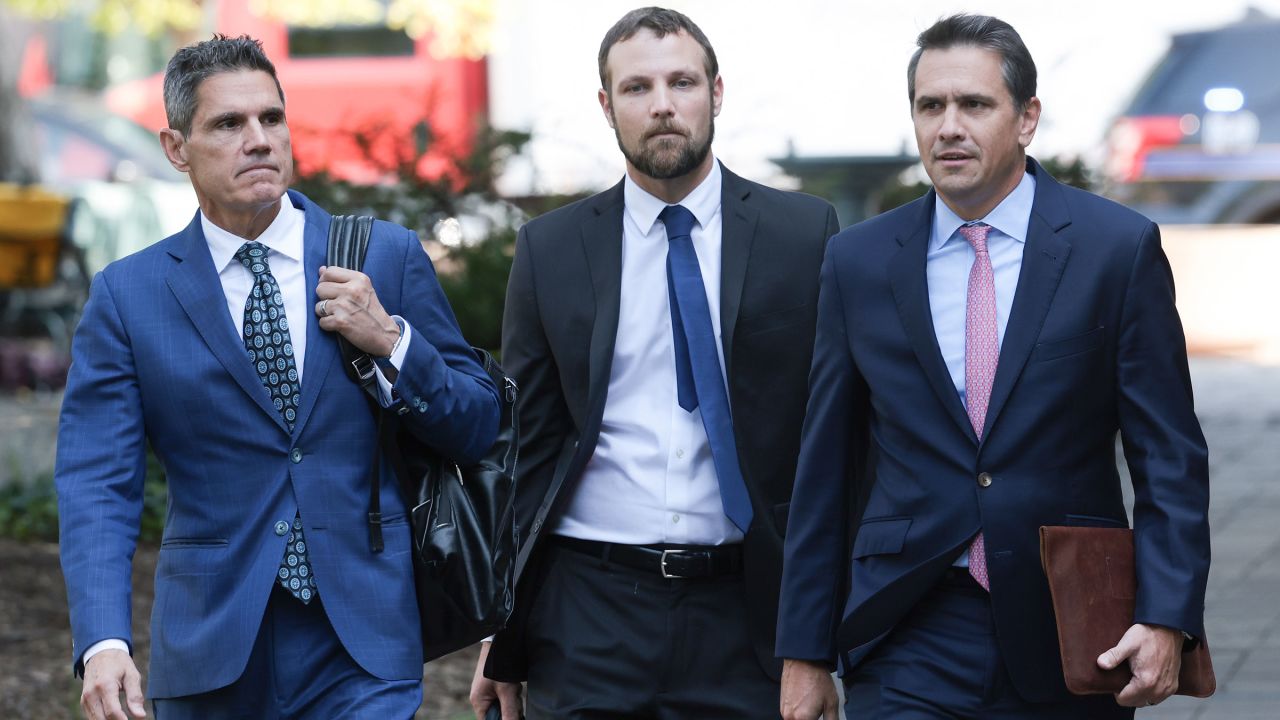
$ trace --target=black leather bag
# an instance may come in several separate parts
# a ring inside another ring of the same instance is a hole
[[[514,604],[516,546],[514,508],[518,439],[517,385],[487,352],[474,348],[479,362],[499,389],[501,415],[497,440],[478,464],[461,466],[418,440],[378,403],[373,359],[339,337],[344,366],[348,375],[365,389],[378,418],[379,453],[375,451],[374,474],[377,478],[379,454],[387,457],[397,475],[406,504],[413,535],[413,558],[425,661],[429,661],[472,644],[500,630],[508,620]],[[366,217],[334,216],[329,235],[328,264],[359,270],[363,266],[373,219]],[[376,482],[372,484],[369,517],[371,546],[376,553],[382,550],[381,515]]]

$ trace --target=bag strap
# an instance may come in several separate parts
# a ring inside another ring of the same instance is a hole
[[[329,233],[327,255],[327,265],[341,267],[358,271],[362,269],[371,235],[373,218],[369,216],[333,215]],[[338,341],[345,373],[377,401],[377,396],[374,360],[339,334]]]
[[[394,443],[390,441],[389,428],[384,422],[384,412],[376,385],[376,369],[372,358],[338,334],[337,339],[346,374],[364,390],[376,417],[377,441],[374,446],[370,487],[370,500],[368,516],[371,552],[380,553],[384,548],[379,490],[380,464],[383,449],[394,454]],[[369,216],[335,215],[332,219],[329,232],[326,264],[358,271],[362,269],[371,236],[373,218]]]

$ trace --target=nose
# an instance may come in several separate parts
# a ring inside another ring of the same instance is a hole
[[[673,115],[675,110],[671,90],[664,85],[659,85],[651,95],[651,105],[650,112],[652,117],[669,117]]]
[[[939,139],[947,141],[959,140],[964,138],[966,133],[961,119],[961,115],[957,105],[949,103],[944,110],[938,130]]]
[[[247,154],[255,154],[269,152],[271,147],[266,128],[256,119],[252,119],[245,123],[244,149]]]

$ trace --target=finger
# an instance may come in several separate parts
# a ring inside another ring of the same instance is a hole
[[[520,720],[521,708],[520,685],[511,683],[499,683],[497,686],[497,693],[501,707],[501,720]]]
[[[128,720],[119,700],[119,689],[101,695],[103,702],[104,717],[108,720]]]
[[[321,266],[319,274],[320,281],[327,282],[343,283],[351,281],[364,274],[359,271],[335,266]]]
[[[125,681],[125,687],[126,703],[131,714],[136,718],[146,718],[144,694],[141,687],[140,676],[136,671],[131,671],[126,674]]]
[[[81,702],[81,706],[84,714],[87,720],[104,720],[105,714],[102,708],[102,704],[96,693],[93,693],[87,686],[82,693]]]
[[[1115,696],[1118,704],[1125,707],[1142,707],[1148,704],[1148,689],[1141,686],[1136,679],[1133,679]]]
[[[1127,633],[1116,646],[1107,650],[1100,655],[1097,660],[1097,664],[1104,669],[1114,669],[1127,660],[1135,653],[1139,646],[1131,640]]]

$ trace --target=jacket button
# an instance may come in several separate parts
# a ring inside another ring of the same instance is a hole
[[[301,462],[303,457],[303,454],[301,450],[295,447],[290,454],[290,458],[293,463],[297,464]]]
[[[282,521],[278,521],[274,527],[275,533],[279,536],[284,536],[288,531],[290,526],[288,522]]]
[[[990,473],[984,472],[977,475],[977,482],[980,486],[985,488],[991,486],[993,479]]]
[[[408,414],[410,411],[409,407],[403,405],[397,410],[397,414],[401,416]]]

